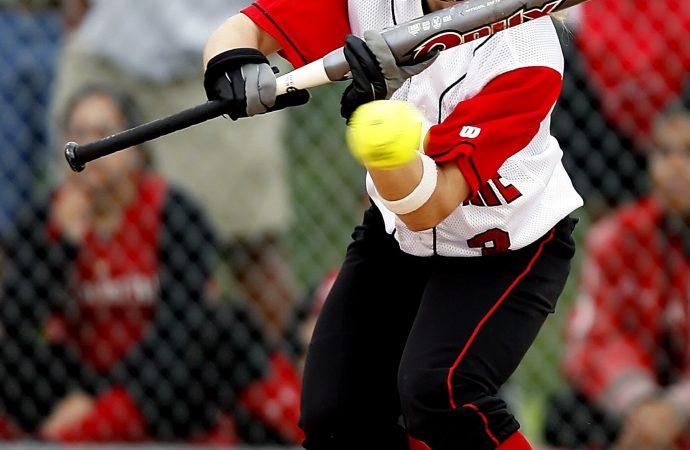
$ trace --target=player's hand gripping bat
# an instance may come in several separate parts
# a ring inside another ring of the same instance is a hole
[[[551,14],[581,3],[588,0],[464,0],[448,8],[431,13],[409,22],[382,31],[382,35],[389,46],[398,63],[405,63],[421,57],[433,50],[445,50]],[[213,100],[81,146],[74,142],[66,143],[64,151],[66,160],[73,171],[82,171],[88,162],[115,152],[197,124],[224,114],[225,110],[222,100]],[[332,82],[348,79],[349,68],[341,47],[320,59],[292,71],[277,78],[277,95],[296,89],[307,89]]]

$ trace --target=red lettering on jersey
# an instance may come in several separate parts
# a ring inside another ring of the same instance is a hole
[[[489,183],[485,183],[480,189],[479,192],[485,202],[485,206],[500,206],[501,202],[499,198],[496,194],[492,187]]]
[[[512,202],[518,198],[522,196],[522,194],[514,185],[510,184],[505,185],[501,182],[502,178],[499,173],[498,177],[492,178],[492,180],[498,190],[500,194],[508,204]]]
[[[476,206],[486,206],[483,200],[480,195],[479,191],[477,192],[476,192],[474,196],[470,198],[463,201],[462,206],[467,206],[471,205]]]
[[[463,206],[473,205],[476,206],[500,206],[502,203],[509,204],[523,195],[516,187],[511,184],[505,184],[501,183],[502,177],[498,175],[491,179],[495,188],[488,182],[482,185],[476,194],[471,199],[463,201]],[[503,203],[501,201],[503,198]]]

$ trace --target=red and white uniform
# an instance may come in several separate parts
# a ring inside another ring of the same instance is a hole
[[[522,248],[542,236],[561,219],[583,204],[561,162],[562,151],[558,143],[550,134],[550,114],[560,92],[563,64],[559,41],[550,18],[543,18],[443,52],[431,67],[410,79],[393,95],[393,99],[409,101],[421,109],[430,129],[426,153],[439,163],[454,162],[459,166],[471,188],[470,198],[434,229],[418,232],[411,231],[378,201],[379,195],[368,177],[367,191],[383,213],[387,231],[394,234],[405,252],[420,256],[479,256],[494,252]],[[368,0],[354,0],[335,2],[313,2],[302,0],[289,0],[261,0],[242,11],[280,42],[283,54],[297,67],[314,60],[343,45],[347,32],[360,36],[368,29],[379,30],[415,19],[424,14],[421,1],[372,2]],[[303,23],[310,23],[307,31]]]

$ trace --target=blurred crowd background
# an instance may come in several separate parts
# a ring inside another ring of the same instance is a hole
[[[61,153],[67,140],[86,143],[203,102],[201,50],[208,35],[225,19],[249,2],[243,0],[0,0],[0,390],[0,440],[19,442],[155,442],[200,445],[297,446],[301,436],[297,425],[301,364],[313,322],[367,201],[363,189],[364,169],[353,160],[344,144],[344,122],[337,112],[343,84],[313,88],[310,104],[247,120],[216,119],[91,163],[80,175],[69,171]],[[564,162],[585,202],[576,233],[580,244],[570,282],[558,308],[504,392],[530,439],[548,449],[686,449],[690,430],[690,1],[591,0],[556,22],[566,62],[563,91],[550,124],[564,151]],[[277,57],[271,61],[283,74],[291,68]]]

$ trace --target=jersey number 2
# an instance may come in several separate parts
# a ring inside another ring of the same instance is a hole
[[[499,253],[502,253],[508,251],[510,247],[510,237],[508,232],[497,228],[490,229],[475,236],[467,241],[469,248],[481,248],[483,256]]]

